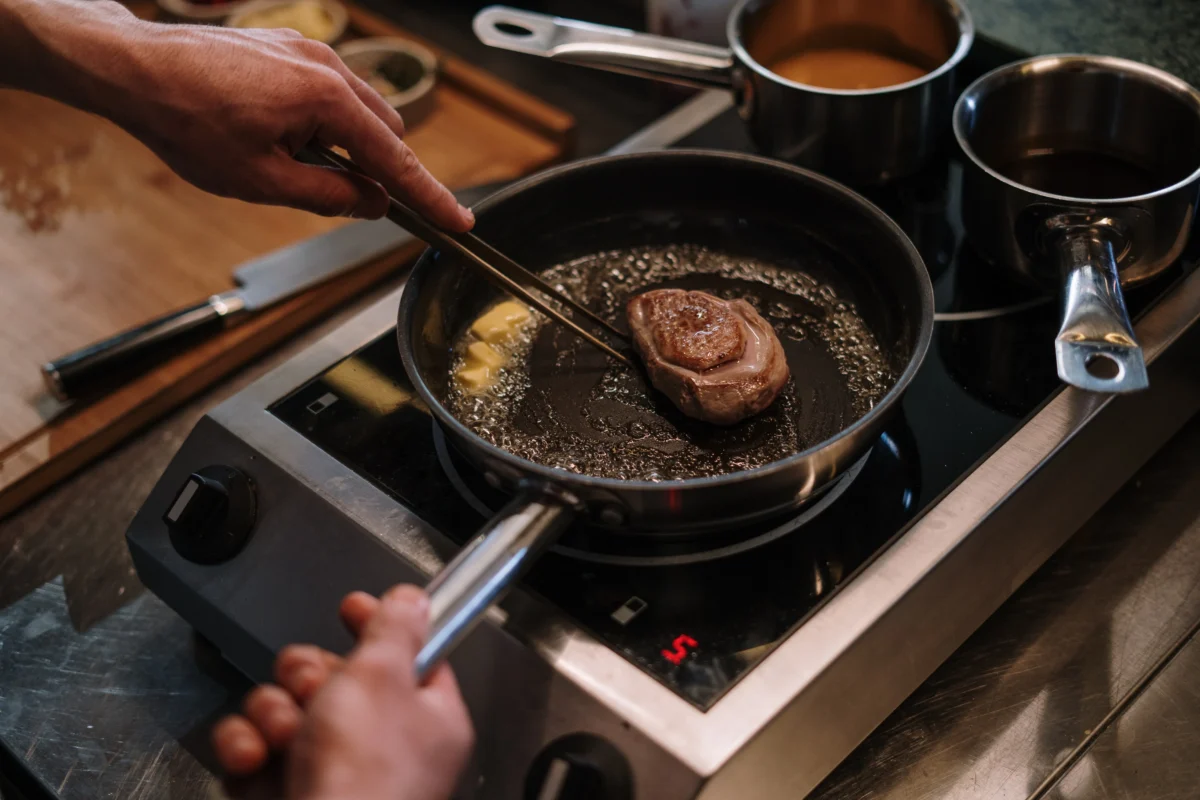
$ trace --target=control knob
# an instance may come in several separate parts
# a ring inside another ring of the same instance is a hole
[[[256,512],[256,501],[252,482],[245,474],[232,467],[220,465],[209,465],[191,474],[170,502],[163,516],[173,546],[185,559],[202,564],[215,564],[229,559],[241,549],[248,537],[254,524]]]
[[[538,755],[527,773],[524,796],[528,800],[633,800],[633,779],[627,760],[617,748],[600,737],[577,732],[549,743]]]

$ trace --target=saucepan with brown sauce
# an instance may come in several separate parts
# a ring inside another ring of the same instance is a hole
[[[955,97],[954,71],[973,43],[973,25],[967,11],[955,0],[742,0],[733,8],[727,24],[728,48],[649,35],[499,6],[486,7],[475,17],[475,33],[485,44],[528,54],[702,88],[732,89],[738,109],[761,153],[820,171],[852,184],[869,185],[914,173],[931,160],[944,140]]]
[[[1200,191],[1200,92],[1180,79],[1141,63],[1103,56],[1055,55],[1016,62],[987,74],[968,87],[956,105],[952,128],[964,153],[963,222],[970,242],[996,267],[1038,285],[1062,291],[1061,327],[1054,343],[1059,376],[1065,383],[1091,391],[1122,394],[1148,387],[1146,364],[1124,304],[1122,288],[1141,284],[1159,275],[1177,260],[1188,240]]]

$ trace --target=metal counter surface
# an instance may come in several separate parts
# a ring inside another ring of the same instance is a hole
[[[1200,617],[1200,420],[1195,420],[1043,568],[816,791],[818,798],[1191,798],[1200,779],[1200,760],[1193,757],[1200,734],[1200,649],[1187,637]],[[215,796],[205,732],[212,719],[235,706],[246,687],[165,605],[143,591],[132,571],[123,536],[126,525],[183,439],[204,411],[345,320],[350,308],[150,429],[0,524],[0,742],[27,765],[43,788],[64,798],[207,798]],[[1084,50],[1142,58],[1199,83],[1200,4],[1187,0],[1081,3],[1064,0],[992,0],[970,4],[982,31],[1037,51]],[[463,22],[482,4],[412,0],[402,8],[379,0],[371,3],[417,31],[568,109],[580,119],[580,154],[599,152],[663,112],[679,95],[647,88],[645,82],[503,54],[476,45]],[[522,5],[603,22],[637,26],[639,20],[626,4],[543,2]],[[388,291],[384,286],[355,309]]]
[[[1180,786],[1195,785],[1200,776],[1196,758],[1180,758],[1200,739],[1200,704],[1178,705],[1170,730],[1160,730],[1149,741],[1108,735],[1133,724],[1128,714],[1164,691],[1183,696],[1200,691],[1200,673],[1157,663],[1181,641],[1190,641],[1200,617],[1200,418],[1196,418],[1047,563],[847,760],[814,793],[813,798],[923,798],[1160,797],[1107,783],[1108,794],[1054,794],[1066,785],[1054,773],[1074,765],[1068,776],[1095,762],[1122,763],[1130,746],[1153,772],[1167,765]],[[1169,738],[1172,746],[1156,747],[1152,742]],[[1184,651],[1196,659],[1194,642]]]

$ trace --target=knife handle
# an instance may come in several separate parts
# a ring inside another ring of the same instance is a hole
[[[60,401],[88,399],[123,384],[176,354],[186,347],[222,328],[225,324],[246,311],[242,298],[235,291],[212,296],[202,303],[174,311],[139,326],[83,348],[44,365],[42,371],[47,390]]]

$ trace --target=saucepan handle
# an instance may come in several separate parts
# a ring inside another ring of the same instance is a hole
[[[483,617],[489,607],[499,601],[532,564],[543,550],[555,541],[574,517],[573,498],[541,487],[529,487],[521,490],[515,498],[486,525],[426,587],[430,600],[430,629],[426,642],[415,661],[418,679],[424,680],[429,671],[446,657]]]
[[[1059,377],[1066,383],[1088,391],[1108,393],[1126,393],[1146,389],[1149,383],[1143,352],[1136,339],[1120,286],[1118,268],[1111,235],[1102,227],[1087,227],[1062,232],[1054,242],[1060,269],[1065,281],[1061,328],[1056,339],[1056,354]]]
[[[473,26],[479,40],[490,46],[566,62],[702,88],[731,88],[734,62],[732,51],[726,48],[640,33],[627,29],[586,23],[502,6],[488,6],[475,15]]]

